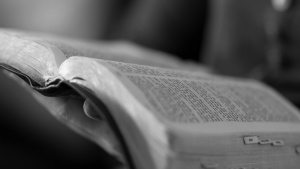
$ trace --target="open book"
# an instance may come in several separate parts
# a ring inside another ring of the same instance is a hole
[[[33,35],[16,31],[6,30],[0,30],[0,65],[6,72],[17,80],[22,79],[27,82],[26,86],[39,101],[48,108],[51,113],[73,129],[96,143],[118,159],[126,168],[149,169],[214,169],[245,168],[300,169],[300,115],[298,110],[275,91],[261,83],[253,80],[227,77],[215,75],[192,64],[178,61],[160,53],[121,43],[99,43],[85,42],[42,35]]]

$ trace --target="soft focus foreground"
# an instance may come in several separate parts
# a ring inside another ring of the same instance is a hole
[[[21,86],[1,72],[0,75],[1,83],[0,94],[0,122],[1,129],[0,146],[0,166],[6,168],[17,168],[27,166],[38,168],[55,168],[79,166],[92,166],[99,165],[104,168],[110,168],[113,162],[102,149],[72,131],[49,114],[45,108],[43,107],[25,90]],[[114,1],[78,0],[79,1],[67,0],[62,1],[54,0],[49,1],[45,0],[0,0],[0,27],[4,27],[11,28],[34,31],[38,31],[80,38],[98,38],[102,36],[105,31],[100,25],[105,25],[110,21],[106,18],[114,17],[109,13],[110,7]]]

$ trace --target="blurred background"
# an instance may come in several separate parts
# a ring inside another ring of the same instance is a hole
[[[190,0],[188,3],[183,0],[50,0],[0,0],[0,26],[3,27],[52,33],[61,35],[87,39],[96,39],[107,40],[126,39],[143,45],[152,48],[164,51],[185,59],[190,59],[198,60],[202,33],[207,8],[205,0]]]

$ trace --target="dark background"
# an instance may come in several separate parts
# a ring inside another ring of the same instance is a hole
[[[27,167],[42,168],[86,167],[89,166],[97,168],[110,168],[112,164],[111,158],[100,148],[91,142],[75,133],[58,121],[43,107],[32,97],[30,93],[12,79],[1,72],[0,77],[1,81],[0,94],[0,168],[27,168]]]

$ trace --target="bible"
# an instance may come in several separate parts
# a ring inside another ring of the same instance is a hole
[[[4,73],[13,78],[32,93],[37,100],[48,109],[50,113],[75,131],[93,141],[121,162],[123,168],[150,169],[231,169],[247,168],[298,169],[300,165],[300,115],[298,109],[273,89],[255,80],[216,75],[200,65],[190,63],[172,58],[165,54],[122,42],[95,42],[63,38],[47,35],[4,29],[0,29],[0,65]]]

